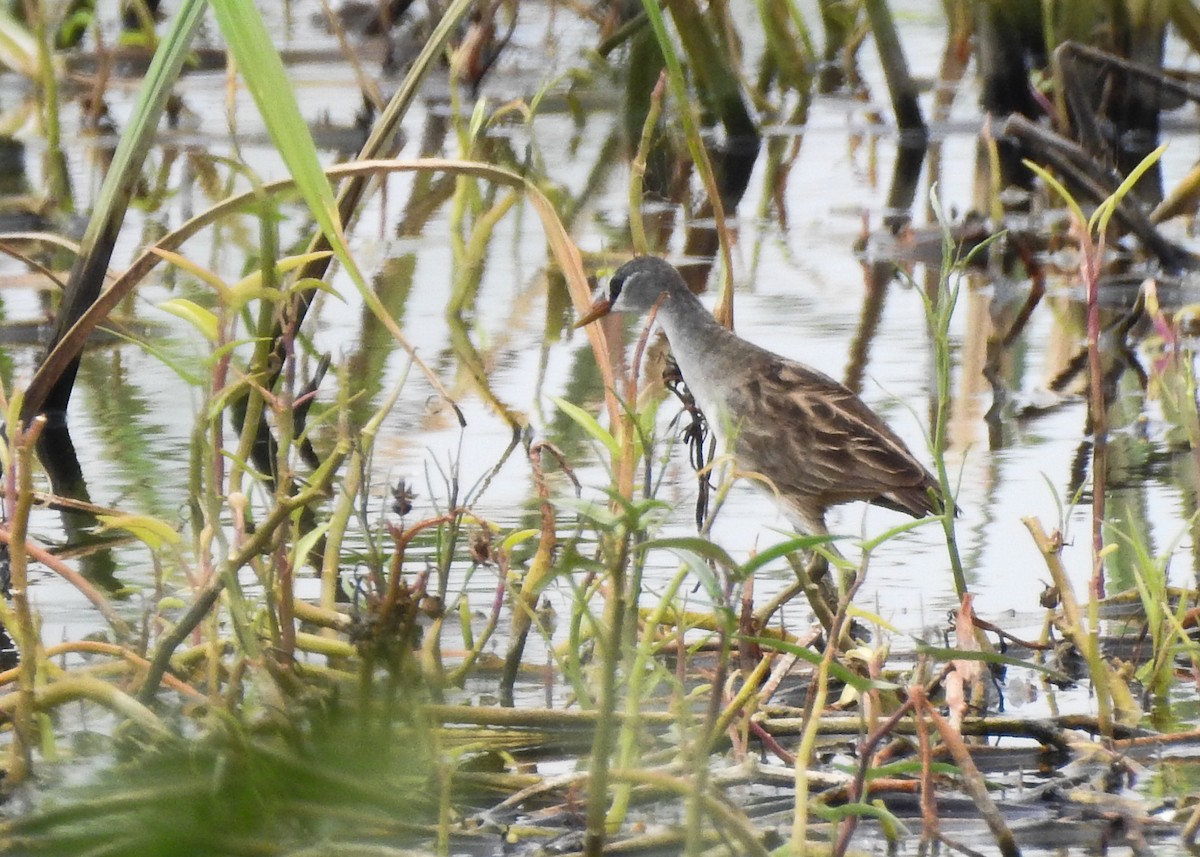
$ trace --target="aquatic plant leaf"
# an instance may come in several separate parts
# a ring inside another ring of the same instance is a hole
[[[115,302],[122,295],[103,292],[104,275],[113,252],[115,237],[126,214],[147,152],[151,151],[161,117],[188,52],[189,45],[207,7],[203,0],[184,0],[165,34],[144,76],[142,88],[113,155],[82,240],[81,250],[66,285],[53,336],[44,358],[29,385],[22,416],[27,421],[49,404],[50,410],[64,410],[72,392],[78,356],[88,336],[115,305],[104,302],[105,297]]]
[[[749,559],[741,566],[740,573],[743,578],[748,576],[761,568],[778,559],[799,551],[810,550],[821,545],[830,543],[841,537],[829,535],[819,535],[815,536],[800,536],[767,548]]]
[[[242,79],[255,102],[272,140],[312,213],[340,259],[349,258],[333,192],[320,164],[310,130],[301,113],[280,55],[273,45],[272,37],[255,5],[235,0],[212,0],[211,4],[221,30],[238,65]]]
[[[878,779],[905,776],[918,776],[927,764],[919,759],[912,759],[871,766],[866,771],[866,781],[872,781]],[[934,773],[946,776],[958,776],[961,772],[957,765],[946,762],[933,761],[928,763],[929,770]],[[857,767],[849,765],[833,765],[836,769],[852,775],[857,773]]]
[[[812,812],[830,822],[838,822],[845,818],[853,816],[871,818],[887,826],[892,826],[904,836],[910,835],[908,829],[900,820],[880,802],[875,802],[868,804],[860,802],[843,804],[836,806],[830,806],[814,801],[810,806]]]
[[[280,275],[286,274],[306,264],[332,256],[331,251],[320,251],[308,253],[297,254],[279,259],[275,265],[275,272]],[[262,288],[263,280],[263,268],[256,268],[231,287],[235,293],[243,291],[253,291]],[[308,289],[317,285],[331,293],[336,294],[336,290],[321,281],[314,278],[300,281],[307,284]],[[293,289],[300,283],[292,285]]]
[[[890,623],[877,613],[864,609],[852,603],[847,606],[847,615],[853,618],[857,618],[862,619],[890,633],[898,635],[903,632],[894,625]]]
[[[623,516],[613,512],[606,504],[592,500],[588,500],[571,497],[552,498],[552,503],[557,506],[573,512],[582,518],[590,520],[602,530],[613,530],[623,521]]]
[[[114,328],[101,328],[118,339],[140,348],[178,375],[184,381],[191,386],[197,386],[203,382],[203,377],[190,371],[191,365],[195,363],[194,357],[190,357],[186,366],[167,351],[144,337],[133,336],[125,331]],[[207,365],[216,358],[211,353],[206,360],[202,361],[202,365]],[[214,349],[215,352],[223,349]]]
[[[550,397],[556,406],[591,437],[604,445],[611,455],[615,458],[620,455],[620,444],[612,434],[601,426],[594,416],[582,408],[559,397]]]
[[[932,646],[919,639],[914,639],[917,654],[943,661],[968,660],[1009,667],[1016,667],[1034,670],[1052,678],[1057,682],[1063,682],[1065,686],[1073,683],[1071,678],[1059,670],[1031,661],[1005,655],[995,652],[971,651],[955,648],[938,647]]]
[[[708,560],[703,556],[690,550],[677,548],[673,551],[687,567],[689,571],[700,583],[714,604],[720,604],[723,599],[723,588],[720,581],[714,573],[712,566]]]
[[[253,287],[235,290],[228,308],[233,312],[238,312],[254,300],[276,302],[282,297],[282,292],[276,288]]]
[[[726,551],[718,545],[708,540],[698,537],[671,537],[651,540],[638,545],[638,549],[644,551],[659,549],[667,549],[678,553],[689,552],[703,558],[717,563],[730,572],[735,572],[739,570],[738,565]]]
[[[286,291],[291,292],[320,291],[331,296],[342,303],[346,303],[346,298],[338,292],[338,290],[326,281],[314,278],[300,278],[287,287]]]
[[[28,78],[36,79],[38,75],[37,44],[31,32],[22,24],[10,15],[4,8],[0,8],[0,64]]]
[[[230,297],[230,287],[221,276],[178,253],[158,247],[149,247],[150,252],[193,276],[212,287],[223,301],[228,301]]]
[[[823,653],[782,639],[768,637],[739,635],[739,639],[756,644],[766,649],[792,654],[814,666],[821,666],[823,659]],[[828,666],[830,675],[850,686],[862,694],[873,689],[884,690],[897,690],[902,686],[890,681],[869,679],[849,669],[834,659]]]
[[[522,189],[526,199],[538,215],[552,255],[567,282],[573,304],[580,313],[590,305],[592,292],[584,272],[581,255],[552,202],[536,185],[515,172],[483,163],[437,158],[414,160],[367,160],[331,167],[324,172],[333,179],[358,178],[392,173],[433,171],[475,176],[493,182]],[[30,401],[39,407],[65,367],[79,355],[87,340],[87,334],[125,298],[153,265],[146,262],[147,252],[128,269],[136,275],[119,275],[82,316],[78,324],[65,333],[50,349],[47,357],[30,382],[24,412],[31,411]],[[182,226],[162,241],[175,247],[224,214],[240,211],[262,193],[276,194],[292,190],[297,184],[295,177],[279,180],[227,198]],[[361,280],[355,280],[355,286],[372,313],[410,356],[429,381],[448,402],[452,402],[437,377],[417,354],[375,292]],[[601,326],[592,325],[585,330],[595,352],[606,394],[606,402],[611,422],[616,425],[621,418],[614,390],[614,376],[607,356],[610,352]],[[450,8],[457,8],[462,0],[455,0]],[[356,269],[347,273],[358,274]]]
[[[1165,142],[1146,156],[1129,174],[1113,193],[1098,206],[1088,224],[1088,228],[1103,236],[1107,228],[1108,224],[1117,207],[1137,182],[1160,158],[1169,144]]]
[[[903,522],[892,527],[875,537],[862,543],[864,552],[869,552],[873,551],[883,544],[899,535],[908,531],[933,524],[941,523],[941,516],[931,516]]]
[[[158,304],[159,309],[176,316],[190,323],[210,342],[215,343],[219,342],[219,325],[217,317],[210,311],[185,298],[173,298]]]
[[[134,515],[96,515],[104,529],[121,529],[130,533],[153,550],[158,550],[165,544],[176,544],[180,542],[180,535],[172,526],[159,519],[148,516]]]
[[[1080,206],[1073,196],[1057,179],[1041,166],[1027,159],[1023,159],[1022,163],[1058,194],[1068,206],[1074,219],[1082,226],[1088,222]]]
[[[505,538],[501,544],[500,549],[506,552],[510,551],[518,545],[530,539],[539,536],[540,530],[533,528],[528,528],[515,531]]]
[[[472,141],[479,139],[488,115],[487,102],[486,98],[481,98],[476,101],[468,127],[468,139]]]
[[[292,568],[301,568],[306,564],[308,556],[317,543],[321,540],[329,529],[331,522],[325,521],[314,527],[296,540],[293,553]]]

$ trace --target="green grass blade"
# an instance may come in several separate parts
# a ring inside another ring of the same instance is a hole
[[[0,8],[0,64],[11,69],[27,78],[36,79],[38,72],[37,47],[36,40],[26,27],[10,15],[4,8]]]
[[[860,693],[866,693],[873,689],[888,690],[897,690],[901,685],[883,680],[873,680],[857,674],[835,660],[828,663],[829,675],[855,689]],[[815,667],[820,667],[823,662],[823,653],[784,640],[765,637],[743,636],[745,641],[757,644],[765,649],[791,654]]]
[[[1044,168],[1025,158],[1022,163],[1032,171],[1059,195],[1068,206],[1077,222],[1082,225],[1087,224],[1088,220],[1083,214],[1082,210],[1077,201],[1061,183]]]
[[[728,571],[735,571],[739,568],[732,558],[725,550],[715,543],[699,537],[666,537],[645,542],[638,546],[639,550],[647,551],[658,549],[668,549],[677,553],[689,552],[706,560],[712,561],[723,567]]]
[[[1115,212],[1116,208],[1139,180],[1161,157],[1169,144],[1163,143],[1143,159],[1130,173],[1120,185],[1095,211],[1089,224],[1089,228],[1094,230],[1099,235],[1104,234],[1111,218]]]
[[[557,397],[550,398],[560,410],[588,435],[603,445],[614,458],[620,456],[620,444],[614,436],[600,424],[592,414],[567,400]]]
[[[237,63],[243,80],[258,108],[271,138],[322,231],[340,257],[345,252],[343,232],[332,189],[320,163],[311,133],[301,113],[281,58],[273,46],[271,35],[255,5],[237,0],[214,0],[212,5],[222,32]]]

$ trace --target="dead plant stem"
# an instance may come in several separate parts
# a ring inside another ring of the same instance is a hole
[[[646,234],[642,212],[645,175],[649,153],[662,111],[663,99],[667,79],[665,71],[660,74],[658,82],[652,92],[637,151],[630,167],[631,178],[629,185],[629,224],[631,236],[631,245],[636,255],[648,254],[650,249]]]
[[[1087,345],[1089,372],[1090,410],[1093,442],[1092,469],[1093,480],[1092,529],[1092,551],[1093,571],[1091,583],[1091,600],[1103,599],[1105,594],[1103,550],[1104,546],[1104,521],[1106,490],[1107,437],[1107,409],[1099,344],[1100,330],[1099,303],[1099,264],[1103,256],[1105,241],[1103,234],[1093,243],[1085,224],[1080,224],[1086,238],[1081,241],[1081,272],[1086,289],[1087,301]]]
[[[858,572],[840,602],[833,624],[827,635],[825,649],[816,674],[816,686],[810,697],[811,704],[807,712],[795,761],[795,797],[791,852],[796,857],[805,857],[808,853],[808,803],[809,799],[807,769],[812,758],[817,736],[821,730],[821,718],[828,696],[831,665],[834,657],[840,650],[839,644],[847,618],[849,606],[865,579],[869,556],[864,554]]]
[[[224,588],[231,584],[238,589],[236,577],[238,571],[265,551],[294,510],[323,496],[349,452],[349,444],[340,441],[333,451],[310,477],[307,488],[275,505],[235,554],[222,563],[219,574],[213,575],[175,626],[160,639],[146,676],[137,694],[138,701],[145,705],[152,701],[167,670],[175,650],[212,610]],[[253,658],[259,647],[256,638],[243,636],[247,629],[234,622],[234,629],[245,654]],[[238,600],[236,593],[230,600],[232,610]]]
[[[916,698],[919,705],[917,715],[926,717],[935,725],[955,764],[959,769],[961,781],[964,789],[972,799],[994,837],[1003,857],[1020,857],[1020,850],[1011,831],[988,793],[984,778],[974,763],[962,738],[925,698],[922,689],[918,689]]]
[[[33,749],[38,743],[35,731],[35,693],[41,657],[39,635],[28,594],[28,556],[26,545],[29,516],[33,501],[31,472],[37,438],[45,424],[45,417],[37,417],[28,431],[17,422],[9,449],[9,472],[6,480],[7,506],[12,516],[12,538],[9,544],[9,559],[12,603],[11,618],[4,615],[5,623],[13,630],[20,657],[16,703],[12,710],[13,738],[10,748],[8,772],[4,780],[5,793],[25,781],[31,771]]]
[[[626,568],[629,558],[631,533],[623,526],[620,532],[606,536],[612,543],[612,558],[608,570],[611,590],[605,607],[604,622],[607,633],[597,640],[602,640],[600,687],[598,706],[599,713],[592,747],[584,851],[585,857],[602,857],[607,833],[609,762],[617,734],[616,708],[618,664],[620,660],[624,615],[626,607]]]
[[[103,594],[84,577],[48,550],[27,539],[22,541],[23,549],[28,557],[45,566],[68,582],[84,596],[103,616],[119,639],[126,640],[132,636],[132,630],[127,622],[118,615]],[[9,545],[11,550],[14,543],[14,536],[10,528],[0,527],[0,542]]]
[[[865,803],[868,797],[870,785],[867,781],[867,774],[872,766],[875,750],[880,741],[891,736],[897,724],[913,710],[915,700],[911,697],[874,729],[859,745],[857,752],[859,763],[854,778],[849,787],[847,798],[848,803]],[[843,820],[839,828],[833,851],[834,857],[843,857],[847,852],[851,838],[857,826],[859,816],[850,813]]]
[[[1107,737],[1112,738],[1112,701],[1109,692],[1108,667],[1101,657],[1099,644],[1097,599],[1093,596],[1088,603],[1088,624],[1085,628],[1081,611],[1060,556],[1061,536],[1048,537],[1037,518],[1027,517],[1022,520],[1032,536],[1038,549],[1047,565],[1053,584],[1058,590],[1063,612],[1064,623],[1063,633],[1083,655],[1088,665],[1096,692],[1098,718],[1102,733]]]

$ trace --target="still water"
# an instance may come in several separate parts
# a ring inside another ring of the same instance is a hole
[[[513,433],[486,398],[461,357],[464,340],[478,353],[492,394],[527,421],[529,434],[567,446],[586,493],[596,497],[608,480],[596,451],[562,434],[568,425],[551,401],[557,395],[602,412],[587,341],[549,317],[545,238],[533,212],[519,204],[501,220],[490,241],[477,298],[458,326],[447,321],[446,300],[458,275],[449,205],[442,205],[410,235],[396,232],[411,214],[415,177],[397,174],[371,199],[351,237],[359,262],[380,284],[403,283],[395,311],[404,331],[462,408],[468,424],[462,430],[401,352],[372,332],[359,299],[345,276],[334,277],[338,298],[324,297],[308,331],[316,352],[329,351],[336,365],[375,365],[374,387],[385,390],[409,373],[400,402],[386,421],[372,464],[376,497],[400,476],[416,483],[418,514],[446,501],[440,470],[458,469],[462,485],[471,486],[495,468]],[[955,359],[949,464],[958,485],[958,538],[978,614],[1018,634],[1036,637],[1044,615],[1036,600],[1048,575],[1021,519],[1030,515],[1066,530],[1065,561],[1082,595],[1090,569],[1088,507],[1067,510],[1074,466],[1086,439],[1084,400],[1069,394],[1031,416],[1023,406],[1047,401],[1043,389],[1081,343],[1076,280],[1069,271],[1048,281],[1048,293],[1013,346],[1003,379],[1009,399],[993,432],[984,420],[994,393],[982,376],[981,347],[1000,305],[1024,300],[1028,283],[965,279],[951,330]],[[832,98],[816,100],[804,129],[778,128],[772,134],[800,139],[799,154],[783,187],[768,187],[761,157],[744,200],[732,217],[736,323],[742,337],[840,378],[847,372],[870,286],[859,244],[865,227],[879,237],[897,140],[878,120],[879,104]],[[71,427],[94,502],[178,522],[185,515],[189,438],[202,397],[166,364],[134,343],[97,347],[86,358],[71,410]],[[620,121],[601,81],[577,116],[552,97],[532,122],[499,124],[492,135],[533,156],[566,197],[582,203],[572,230],[580,249],[615,266],[628,210],[625,162],[601,170]],[[238,96],[235,138],[227,130],[223,73],[190,74],[180,88],[190,118],[150,158],[169,165],[170,192],[157,210],[131,212],[113,260],[121,268],[151,235],[172,228],[208,204],[196,173],[214,156],[240,155],[264,180],[284,175],[247,97]],[[1169,448],[1162,414],[1134,384],[1124,383],[1134,417],[1121,432],[1138,461],[1111,490],[1155,553],[1170,553],[1173,583],[1191,585],[1197,564],[1189,523],[1196,479],[1190,456]],[[861,394],[915,450],[925,451],[933,386],[931,345],[920,290],[896,279],[868,342]],[[941,530],[928,525],[887,543],[876,552],[858,602],[900,629],[893,646],[904,650],[909,635],[937,639],[956,603]],[[529,6],[506,57],[480,91],[494,105],[531,93],[578,60],[565,36],[547,52],[548,16]],[[967,86],[935,138],[942,150],[939,175],[924,177],[916,223],[927,224],[924,201],[933,182],[947,211],[972,209],[977,97]],[[205,371],[206,345],[190,328],[155,307],[170,296],[202,296],[201,286],[162,268],[127,309],[164,351],[193,371]],[[739,485],[720,514],[712,537],[738,559],[783,539],[787,525],[764,495]],[[322,60],[292,67],[306,117],[315,124],[348,125],[360,103],[353,74],[345,63]],[[78,637],[102,626],[76,591],[46,572],[38,575],[34,597],[47,640]],[[508,530],[535,496],[528,461],[518,452],[472,503],[477,513]],[[184,247],[190,259],[236,278],[256,249],[257,225],[246,219],[207,231]],[[416,157],[422,139],[436,140],[428,154],[459,156],[456,137],[446,132],[447,92],[433,87],[408,115],[406,157]],[[694,479],[677,449],[662,496],[674,507],[666,533],[693,533]],[[944,35],[941,22],[918,15],[907,20],[906,40],[916,75],[933,75]],[[113,141],[79,134],[68,157],[82,205],[99,185],[100,151]],[[122,547],[114,564],[134,610],[146,597],[155,575],[144,549]],[[905,519],[888,511],[851,505],[830,516],[832,531],[873,536]],[[40,318],[44,312],[41,293],[12,285],[2,292],[6,319]],[[1188,169],[1195,135],[1172,146],[1163,163],[1167,187]],[[115,80],[108,105],[118,125],[128,116],[136,81]],[[34,533],[50,544],[63,539],[58,515],[43,510],[35,515]],[[755,594],[764,599],[792,578],[784,566],[761,574]],[[656,592],[675,568],[670,555],[655,555],[646,588]],[[27,379],[33,365],[32,349],[10,349],[14,378]],[[284,246],[307,235],[310,228],[298,213],[283,225]],[[469,590],[481,606],[489,601],[496,581],[478,573]],[[38,141],[27,141],[26,170],[35,185],[40,171]],[[783,618],[792,629],[809,623],[806,607],[796,604]],[[547,595],[565,613],[570,587],[553,585]],[[884,91],[868,51],[864,70],[876,92]],[[666,403],[660,424],[665,437],[676,406]],[[676,228],[668,252],[679,254],[683,234]],[[4,260],[0,274],[16,276],[19,266]],[[297,39],[317,38],[301,24]],[[658,210],[683,222],[686,212]],[[167,588],[184,582],[175,571]]]

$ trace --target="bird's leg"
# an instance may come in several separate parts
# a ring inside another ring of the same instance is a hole
[[[840,596],[852,582],[853,576],[847,572],[844,557],[832,542],[824,546],[824,551],[811,550],[806,566],[809,576],[827,589],[833,599],[832,603],[837,604]],[[836,578],[829,573],[831,568],[830,554],[837,561],[831,564],[839,572]]]
[[[833,584],[830,576],[828,562],[821,554],[813,552],[806,557],[801,554],[788,554],[788,560],[798,577],[800,586],[806,597],[818,620],[827,633],[833,628],[838,602],[837,588]]]
[[[805,572],[812,580],[819,583],[823,581],[828,583],[829,563],[828,558],[823,554],[814,550],[809,553],[805,566]]]

